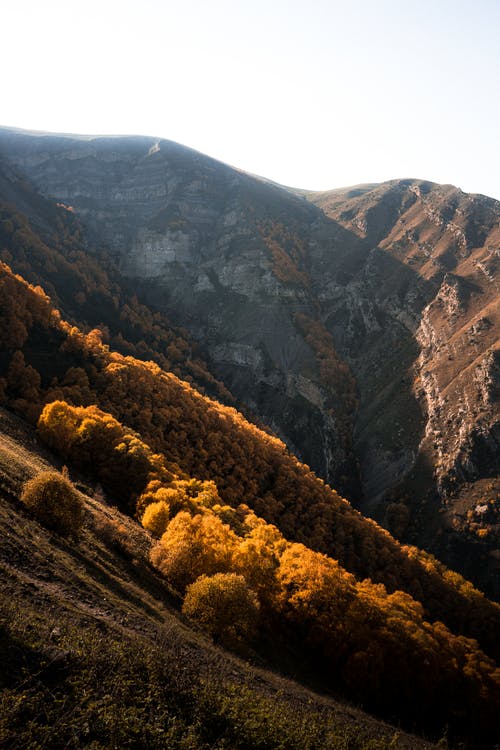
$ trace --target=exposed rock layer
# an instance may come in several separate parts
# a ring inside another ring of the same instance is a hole
[[[457,540],[466,540],[468,547],[491,567],[495,560],[494,522],[483,535],[473,509],[485,498],[473,491],[491,479],[488,501],[495,502],[500,437],[498,415],[498,310],[499,204],[495,200],[418,180],[402,180],[303,197],[247,175],[171,142],[146,138],[73,138],[0,131],[0,152],[45,195],[71,205],[87,226],[89,248],[105,246],[148,303],[163,309],[202,343],[215,371],[242,403],[283,437],[293,451],[368,512],[387,517],[389,524],[406,517],[384,501],[406,496],[407,519],[398,530],[450,557],[456,554]]]

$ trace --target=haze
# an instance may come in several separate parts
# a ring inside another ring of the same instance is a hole
[[[232,2],[225,0],[172,2],[168,0],[78,2],[7,0],[1,6],[2,42],[0,58],[3,73],[0,124],[25,128],[78,133],[133,133],[159,136],[178,141],[240,168],[286,184],[315,190],[402,177],[424,178],[500,198],[499,100],[500,60],[499,48],[500,4],[494,0],[465,1],[425,0],[419,3],[391,0],[344,2],[337,0]]]

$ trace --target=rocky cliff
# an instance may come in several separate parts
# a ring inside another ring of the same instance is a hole
[[[78,139],[48,136],[33,137],[8,131],[0,136],[0,147],[11,164],[28,176],[40,192],[72,207],[88,228],[89,248],[105,247],[143,298],[189,330],[203,345],[216,374],[254,415],[275,430],[300,457],[349,495],[360,495],[352,447],[352,415],[355,401],[354,382],[348,369],[338,358],[326,331],[321,354],[307,338],[307,325],[319,322],[315,292],[311,289],[309,248],[315,245],[334,255],[338,248],[363,253],[364,243],[331,220],[307,201],[173,143],[146,138]],[[320,372],[332,362],[338,382],[336,386]],[[303,316],[302,327],[296,320],[297,313]]]
[[[406,447],[403,479],[393,496],[406,496],[412,517],[413,536],[470,574],[481,565],[489,572],[497,567],[499,492],[498,473],[500,436],[499,413],[499,304],[500,203],[481,195],[468,195],[455,188],[416,180],[402,180],[308,196],[329,215],[372,245],[378,272],[383,266],[379,260],[393,268],[398,265],[399,295],[387,289],[388,273],[380,276],[369,297],[376,300],[377,309],[401,323],[410,349],[409,359],[395,369],[404,375],[398,390],[407,397],[403,409],[398,409],[400,419],[406,414],[411,398],[420,415],[421,432],[409,436],[407,424],[401,428],[401,448]],[[373,401],[370,390],[374,373],[346,351],[361,391],[368,394],[368,403]],[[363,408],[358,410],[357,441],[372,442],[371,456],[376,456],[373,426],[362,421]],[[375,419],[381,419],[380,410],[372,412]],[[389,456],[395,456],[395,446],[390,447]],[[396,513],[396,524],[401,523],[401,514]]]
[[[469,196],[456,189],[413,179],[303,196],[255,178],[171,142],[149,138],[75,138],[0,130],[0,153],[44,195],[72,207],[86,227],[88,251],[109,253],[145,302],[165,312],[200,342],[214,372],[248,410],[278,433],[302,459],[366,511],[384,519],[393,530],[460,562],[463,544],[474,553],[473,575],[478,578],[479,563],[487,562],[486,585],[492,586],[491,571],[498,557],[495,527],[498,504],[498,305],[499,203],[483,196]]]

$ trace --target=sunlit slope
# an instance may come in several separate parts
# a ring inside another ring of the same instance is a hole
[[[292,456],[280,441],[247,422],[239,413],[200,394],[173,374],[162,371],[156,364],[142,362],[110,351],[95,330],[87,335],[62,320],[46,295],[13,274],[3,265],[0,290],[3,401],[11,408],[36,421],[45,403],[60,399],[76,404],[95,404],[138,432],[152,446],[189,476],[216,481],[222,499],[232,505],[246,503],[268,521],[276,524],[289,540],[301,541],[314,549],[327,553],[360,579],[367,577],[385,583],[390,592],[397,589],[409,592],[421,602],[429,619],[440,619],[454,630],[479,639],[486,651],[494,653],[500,610],[458,576],[415,549],[403,547],[373,522],[366,519]]]
[[[261,668],[254,667],[212,645],[211,641],[179,618],[177,594],[147,564],[150,536],[127,515],[91,496],[89,488],[79,484],[85,504],[85,525],[78,541],[62,538],[47,530],[23,510],[19,500],[22,484],[36,473],[59,467],[56,458],[36,444],[34,429],[0,409],[0,567],[2,578],[0,613],[1,694],[0,741],[7,747],[18,748],[46,743],[49,747],[90,745],[100,749],[131,744],[159,748],[205,750],[209,745],[242,749],[252,746],[279,747],[285,740],[290,750],[342,750],[348,737],[353,750],[368,750],[376,739],[379,750],[429,750],[432,744],[404,733],[336,700],[325,698]]]

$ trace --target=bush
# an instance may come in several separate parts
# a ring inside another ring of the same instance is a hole
[[[168,525],[170,517],[170,508],[167,502],[160,500],[162,501],[152,503],[147,506],[142,519],[142,523],[143,527],[157,537],[161,537],[165,531]]]
[[[232,573],[219,573],[212,576],[203,575],[188,587],[182,609],[183,613],[203,626],[215,639],[227,643],[249,639],[254,633],[258,618],[259,608],[257,596],[248,586],[243,576]]]
[[[114,519],[110,519],[101,516],[93,519],[93,529],[97,537],[110,549],[128,559],[134,559],[137,555],[137,551],[125,525]]]
[[[76,535],[83,524],[83,512],[84,504],[71,482],[56,471],[47,471],[39,474],[24,484],[20,500],[30,509],[42,524],[63,535]]]

